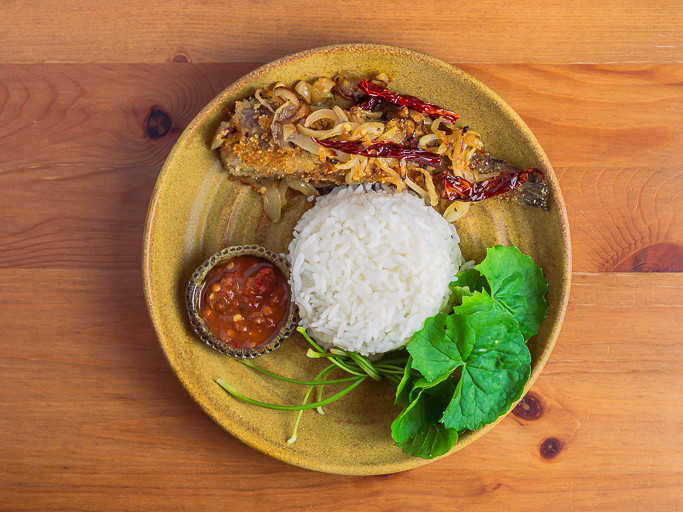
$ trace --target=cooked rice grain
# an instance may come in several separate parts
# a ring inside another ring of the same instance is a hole
[[[367,355],[383,353],[400,347],[407,343],[414,332],[420,329],[427,318],[436,314],[448,299],[448,286],[464,262],[458,245],[459,241],[455,228],[421,199],[407,192],[399,193],[370,189],[366,186],[339,187],[318,201],[298,222],[289,249],[292,264],[291,281],[293,297],[298,306],[302,325],[320,342]]]

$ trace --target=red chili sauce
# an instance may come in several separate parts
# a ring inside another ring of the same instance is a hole
[[[238,256],[212,269],[206,276],[201,293],[199,308],[201,316],[209,328],[218,338],[236,348],[253,348],[265,345],[280,331],[287,319],[290,302],[290,293],[287,280],[276,266],[266,259],[253,256]]]

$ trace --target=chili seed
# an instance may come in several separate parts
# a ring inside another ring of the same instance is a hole
[[[234,322],[238,322],[244,319],[242,315],[238,313],[233,316],[233,320]]]
[[[217,292],[220,291],[220,285],[217,283],[212,286],[212,288],[213,292]]]

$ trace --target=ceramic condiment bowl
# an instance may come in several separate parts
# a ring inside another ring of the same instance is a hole
[[[236,347],[220,339],[207,325],[200,312],[200,300],[203,284],[206,277],[215,267],[232,259],[242,256],[254,256],[268,260],[281,272],[285,279],[289,280],[290,264],[284,256],[276,254],[265,248],[255,245],[235,246],[226,248],[213,255],[200,265],[192,275],[188,284],[185,297],[189,320],[192,327],[197,336],[208,345],[223,354],[242,359],[251,359],[271,352],[280,346],[290,335],[296,327],[296,309],[294,301],[290,300],[286,318],[283,326],[276,335],[265,344],[252,348]]]

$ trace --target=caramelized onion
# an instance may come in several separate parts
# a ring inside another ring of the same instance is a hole
[[[311,99],[311,87],[309,83],[304,80],[300,80],[295,87],[295,92],[299,94],[304,100],[310,103]]]
[[[367,166],[368,159],[354,154],[352,160],[347,164],[351,169],[346,173],[345,178],[345,183],[350,184],[357,183],[362,177]]]
[[[350,123],[342,123],[337,125],[333,128],[328,130],[315,130],[299,125],[299,131],[304,134],[322,140],[326,139],[343,134],[352,130],[354,126]]]
[[[439,138],[438,135],[434,134],[428,134],[421,137],[418,142],[418,147],[423,148],[424,148],[431,144],[435,142],[438,142]]]
[[[301,104],[288,102],[279,107],[275,113],[273,118],[273,122],[283,124],[291,123],[298,119],[302,112],[306,110],[307,104],[303,109]]]
[[[350,122],[353,122],[358,124],[362,124],[367,121],[368,116],[365,114],[368,114],[357,106],[352,106],[347,113],[347,116]]]
[[[367,117],[374,119],[379,119],[382,117],[383,113],[380,111],[368,111],[362,110],[363,114]]]
[[[358,164],[361,157],[358,155],[346,155],[349,157],[347,161],[336,165],[336,168],[341,170],[345,169],[349,169],[357,165]]]
[[[308,197],[317,195],[317,190],[311,184],[301,180],[289,179],[285,180],[288,187],[293,189]]]
[[[291,142],[299,147],[304,150],[313,154],[317,154],[322,147],[315,142],[310,138],[312,137],[296,132],[285,138],[286,141]]]
[[[283,85],[278,84],[273,90],[273,97],[276,98],[282,99],[285,103],[290,102],[298,106],[299,102],[299,99],[295,93],[291,90]]]
[[[352,131],[350,139],[355,140],[362,139],[368,137],[371,141],[384,132],[385,124],[378,122],[367,122],[357,127]]]
[[[406,176],[404,179],[404,181],[408,187],[418,194],[422,199],[428,199],[428,196],[427,191],[418,185],[408,177]]]
[[[443,216],[446,221],[450,223],[454,222],[458,220],[468,212],[471,202],[464,202],[454,201],[445,209]]]
[[[349,122],[349,120],[346,114],[342,108],[337,105],[334,105],[332,109],[338,118],[341,122]]]
[[[402,131],[396,127],[392,127],[380,136],[381,140],[394,142],[402,145],[405,141],[405,137]]]
[[[214,150],[220,147],[229,133],[229,121],[224,121],[220,123],[220,124],[215,134],[214,138],[212,142],[211,149]]]
[[[440,138],[442,139],[445,137],[446,133],[438,128],[442,121],[442,119],[440,116],[433,121],[431,125],[431,129],[432,133],[436,135]]]
[[[291,119],[298,109],[298,105],[290,102],[286,102],[276,110],[271,125],[271,133],[276,144],[281,147],[287,147],[287,143],[284,139],[283,132],[283,124],[291,122]]]
[[[318,103],[324,99],[333,97],[331,90],[337,84],[329,78],[319,78],[313,83],[311,93],[311,103]]]
[[[282,126],[283,139],[286,141],[289,141],[294,133],[298,133],[294,124],[289,123]]]
[[[337,115],[334,110],[330,109],[320,109],[314,111],[307,116],[303,123],[305,127],[309,127],[315,123],[321,121],[326,120],[330,120],[333,124],[334,127],[342,121]]]
[[[396,186],[398,192],[402,192],[405,188],[405,185],[402,180],[398,173],[391,168],[388,164],[384,158],[376,158],[375,161],[382,169],[387,175],[386,181],[387,181]]]
[[[334,77],[335,87],[335,91],[340,95],[346,99],[353,101],[357,103],[364,99],[366,95],[354,85],[350,82],[346,76],[338,74]]]
[[[260,104],[266,108],[272,113],[276,112],[275,111],[268,101],[262,97],[262,93],[266,91],[262,88],[258,88],[255,93],[255,97]]]
[[[285,206],[287,202],[286,198],[286,194],[288,187],[287,181],[283,179],[281,179],[278,188],[278,192],[280,197],[281,205],[281,209]]]
[[[434,185],[431,175],[425,170],[419,167],[419,171],[423,174],[425,185],[428,194],[429,200],[429,204],[434,207],[438,202],[439,198]]]
[[[345,175],[345,184],[350,185],[354,184],[355,169],[350,169]]]
[[[294,92],[283,86],[279,86],[274,89],[273,96],[285,100],[287,100],[275,111],[271,125],[271,133],[276,144],[281,147],[287,147],[288,143],[283,133],[283,125],[293,123],[310,112],[310,107],[307,102],[299,99]]]
[[[262,195],[264,211],[271,221],[276,222],[281,218],[281,214],[282,202],[279,188],[277,183],[270,181],[262,187],[263,193]]]

